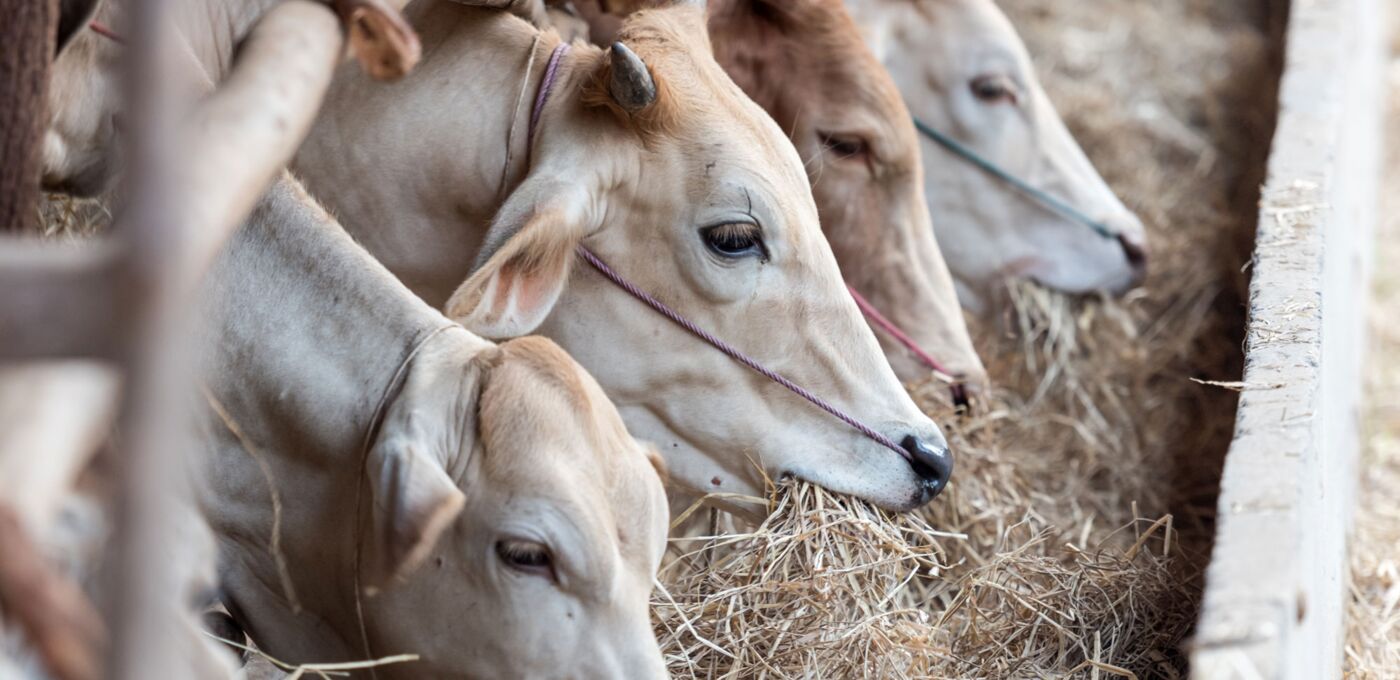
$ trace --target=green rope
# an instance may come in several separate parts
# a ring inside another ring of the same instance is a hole
[[[1120,235],[1099,221],[1092,218],[1069,204],[1009,173],[978,154],[963,144],[929,126],[916,117],[913,122],[919,132],[951,152],[1010,185],[1025,195],[1051,210],[1070,220],[1086,226],[1105,238],[1116,238]]]

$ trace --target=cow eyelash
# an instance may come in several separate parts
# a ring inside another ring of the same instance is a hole
[[[969,88],[974,96],[980,101],[990,104],[1008,103],[1014,106],[1018,104],[1020,98],[1017,87],[1012,79],[1005,75],[985,75],[974,78],[969,84]]]
[[[545,577],[555,581],[555,574],[552,556],[547,546],[537,542],[515,539],[505,539],[497,542],[495,548],[497,555],[507,567],[525,574]]]
[[[701,235],[708,248],[717,255],[724,258],[733,259],[756,256],[763,262],[767,262],[770,257],[762,237],[762,230],[757,224],[746,222],[732,222],[715,225],[701,229]]]
[[[836,134],[821,132],[820,134],[823,146],[840,159],[866,160],[870,154],[870,146],[864,139],[854,136]]]

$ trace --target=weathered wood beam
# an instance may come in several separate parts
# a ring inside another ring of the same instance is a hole
[[[45,358],[112,358],[117,355],[123,332],[124,287],[117,282],[119,250],[113,243],[68,244],[32,239],[0,238],[0,361]]]
[[[37,220],[41,150],[43,135],[47,121],[47,87],[59,19],[58,0],[30,0],[23,2],[6,3],[0,27],[0,117],[0,232],[30,231]]]

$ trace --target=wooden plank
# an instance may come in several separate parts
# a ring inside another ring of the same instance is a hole
[[[119,251],[110,243],[68,244],[30,239],[0,238],[0,317],[0,360],[47,358],[110,358],[116,356],[124,322],[122,293],[124,289],[116,278],[119,271]]]
[[[1219,520],[1202,612],[1191,653],[1193,677],[1211,680],[1242,678],[1317,680],[1340,677],[1344,603],[1345,538],[1352,508],[1358,446],[1357,419],[1370,237],[1376,220],[1383,58],[1381,0],[1302,0],[1292,3],[1287,38],[1287,60],[1280,96],[1280,113],[1263,194],[1252,274],[1245,374],[1234,439],[1227,458],[1219,503]]]

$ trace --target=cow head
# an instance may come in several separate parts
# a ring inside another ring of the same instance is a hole
[[[848,5],[876,53],[892,74],[913,114],[936,129],[949,134],[994,163],[1106,224],[1117,236],[1106,239],[1084,225],[1069,220],[1012,191],[998,179],[952,155],[928,139],[923,145],[926,186],[939,242],[966,303],[982,307],[990,287],[1003,278],[1028,278],[1066,293],[1105,290],[1120,293],[1141,282],[1146,266],[1144,227],[1102,180],[1059,118],[1035,74],[1028,53],[1005,15],[989,0],[847,0]]]
[[[862,40],[859,30],[838,0],[721,0],[711,3],[709,24],[716,58],[731,77],[785,129],[805,162],[823,228],[847,281],[947,367],[975,384],[985,382],[985,371],[971,343],[948,268],[935,240],[924,190],[923,169],[916,132],[895,83]],[[877,334],[896,373],[908,381],[929,376],[929,369],[894,339]]]
[[[666,542],[668,511],[655,453],[632,438],[599,386],[555,344],[539,338],[521,338],[467,360],[438,361],[430,355],[416,361],[400,396],[393,402],[368,464],[375,538],[367,555],[367,583],[380,591],[365,600],[367,626],[375,649],[410,651],[421,656],[420,662],[378,670],[382,677],[459,677],[465,669],[472,678],[664,678],[662,659],[650,625],[648,599]],[[473,374],[461,379],[464,364]]]
[[[723,492],[762,494],[765,479],[791,475],[895,509],[911,509],[929,500],[947,481],[946,445],[938,427],[918,410],[895,376],[850,296],[821,229],[806,173],[796,152],[777,125],[733,84],[711,57],[702,8],[691,4],[640,12],[627,19],[610,50],[576,47],[564,66],[540,122],[529,173],[501,207],[487,236],[475,271],[447,302],[447,313],[490,338],[538,331],[554,339],[593,373],[619,407],[633,432],[657,443],[678,486],[692,493]],[[916,465],[704,344],[589,270],[575,266],[574,247],[580,243],[687,317],[909,448]]]

